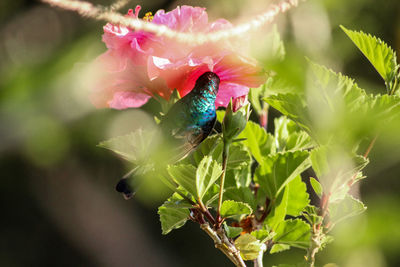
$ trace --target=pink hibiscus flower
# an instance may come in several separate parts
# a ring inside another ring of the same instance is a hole
[[[216,107],[228,105],[230,98],[236,98],[247,94],[250,87],[257,87],[265,82],[265,75],[255,61],[240,55],[238,48],[228,41],[216,43],[207,43],[203,45],[185,45],[174,40],[141,31],[135,31],[123,26],[119,26],[108,23],[104,28],[103,40],[108,50],[95,61],[100,70],[98,83],[92,93],[92,101],[98,107],[109,107],[117,109],[123,109],[133,107],[140,107],[156,94],[168,100],[173,90],[177,89],[182,97],[186,95],[193,87],[197,78],[206,71],[214,71],[220,78],[221,82],[216,101]],[[209,24],[207,14],[204,8],[183,6],[166,13],[160,9],[154,16],[152,23],[165,25],[170,28],[180,32],[206,33],[232,27],[228,21],[221,19]],[[139,12],[141,7],[137,6],[134,13],[131,9],[126,15],[138,19]]]

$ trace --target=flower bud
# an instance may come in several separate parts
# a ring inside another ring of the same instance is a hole
[[[225,115],[222,124],[222,129],[224,141],[225,142],[229,143],[241,133],[244,129],[246,125],[250,115],[250,104],[247,100],[247,96],[243,96],[230,101],[229,105],[226,109]]]

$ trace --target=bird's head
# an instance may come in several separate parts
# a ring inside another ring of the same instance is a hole
[[[212,95],[216,97],[219,87],[220,79],[216,73],[212,72],[204,72],[196,81],[196,83],[193,91],[200,94],[205,95]]]

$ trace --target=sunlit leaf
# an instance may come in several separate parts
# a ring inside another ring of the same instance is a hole
[[[251,182],[251,164],[244,164],[238,168],[232,169],[231,168],[227,169],[226,176],[225,186],[228,187],[248,187]]]
[[[275,119],[274,123],[275,125],[275,146],[277,152],[289,151],[293,151],[311,148],[314,144],[310,137],[306,132],[302,131],[296,123],[284,116]]]
[[[251,207],[247,204],[242,202],[238,202],[231,200],[225,200],[222,204],[220,211],[220,214],[224,217],[229,217],[237,215],[245,215],[253,213]]]
[[[234,238],[240,234],[243,230],[241,227],[232,227],[227,225],[225,221],[223,225],[225,231],[228,238]]]
[[[310,200],[309,199],[309,195],[307,192],[307,188],[306,184],[302,181],[300,176],[297,176],[297,177],[290,182],[289,182],[287,186],[287,190],[289,190],[288,197],[288,202],[286,214],[289,215],[293,216],[297,216],[301,214],[305,207],[309,204]]]
[[[347,35],[360,50],[371,63],[377,71],[386,82],[390,82],[394,77],[394,72],[397,66],[396,59],[396,55],[392,48],[380,39],[376,37],[366,33],[349,30],[342,26],[340,26]]]
[[[289,191],[286,186],[284,191],[277,197],[277,199],[271,201],[269,205],[272,205],[271,210],[265,220],[264,223],[266,225],[271,229],[275,231],[276,227],[285,219],[287,213],[288,201]]]
[[[174,229],[177,229],[183,226],[188,219],[189,215],[189,211],[184,204],[181,208],[180,206],[176,204],[173,205],[175,206],[171,206],[170,203],[167,202],[158,208],[158,213],[160,216],[161,225],[163,235],[167,234]]]
[[[252,192],[250,188],[246,187],[242,187],[238,188],[234,187],[236,188],[227,188],[224,194],[224,199],[237,201],[238,202],[242,202],[248,204],[252,209],[256,209],[256,203],[253,192]]]
[[[189,203],[178,194],[176,193],[174,193],[168,200],[163,203],[164,208],[165,207],[172,208],[192,208],[192,205]]]
[[[119,136],[102,142],[97,145],[99,146],[108,149],[114,152],[122,157],[127,160],[134,163],[140,163],[148,158],[159,143],[160,138],[159,133],[155,130],[149,131],[140,129],[124,136]]]
[[[321,197],[323,192],[323,189],[321,185],[315,178],[311,177],[310,178],[310,183],[313,189],[318,196]]]
[[[272,254],[280,252],[287,250],[291,249],[290,248],[290,245],[284,244],[274,244],[271,249],[270,252]]]
[[[362,213],[363,212],[367,209],[363,203],[359,200],[355,199],[355,198],[348,194],[347,194],[345,198],[341,201],[333,202],[329,204],[329,209],[330,221],[335,224],[341,221],[346,219],[357,215]]]
[[[219,163],[212,159],[212,157],[207,156],[203,158],[203,159],[199,164],[196,171],[196,178],[195,182],[197,194],[197,197],[201,200],[205,194],[220,176],[222,172],[222,167]]]
[[[319,208],[316,207],[312,205],[308,205],[304,210],[302,214],[307,221],[312,225],[314,225],[318,224],[322,222],[322,218],[323,217],[319,216]]]
[[[328,151],[326,147],[318,147],[311,152],[310,157],[311,162],[313,170],[314,170],[318,178],[319,178],[328,173],[330,170],[328,162]]]
[[[222,123],[223,119],[225,115],[225,110],[218,110],[216,111],[217,117],[217,121],[220,123]]]
[[[265,100],[267,103],[287,117],[294,121],[306,131],[306,132],[311,133],[311,128],[312,124],[307,110],[305,101],[301,95],[292,93],[285,93],[287,94],[278,93],[280,94],[268,96]]]
[[[267,196],[271,199],[276,198],[279,193],[283,190],[284,186],[294,179],[309,167],[311,166],[309,159],[309,153],[306,151],[298,151],[294,152],[278,153],[264,158],[260,165],[256,170],[255,177],[256,182],[260,184],[260,189],[266,192]]]
[[[180,164],[178,165],[171,165],[167,167],[168,172],[172,179],[176,181],[176,183],[186,190],[188,192],[194,197],[197,196],[196,181],[196,168],[192,165],[185,164]]]
[[[275,234],[275,232],[265,229],[259,229],[261,230],[256,230],[251,232],[250,234],[257,238],[261,243],[265,243],[267,241],[272,239]]]
[[[208,206],[212,206],[213,207],[217,205],[217,201],[219,196],[219,185],[215,184],[213,184],[207,191],[203,197],[202,202],[203,200],[204,205],[208,207]]]
[[[246,127],[238,137],[239,138],[246,138],[243,143],[250,151],[254,158],[259,162],[261,162],[263,157],[271,153],[273,145],[273,136],[265,131],[266,130],[259,125],[251,121],[249,121],[246,126]]]
[[[198,166],[201,161],[205,156],[209,156],[213,158],[216,162],[222,162],[222,155],[223,145],[222,140],[218,134],[213,136],[209,137],[201,143],[197,149],[186,159],[181,162],[190,163],[194,165],[194,166]],[[234,143],[230,145],[229,154],[227,165],[227,170],[234,169],[242,169],[251,164],[251,157],[250,153],[244,145],[240,143]]]
[[[299,219],[293,220],[286,220],[279,224],[276,230],[276,234],[273,239],[275,243],[286,244],[295,247],[306,249],[309,247],[310,237],[310,225],[303,221]]]
[[[240,253],[240,254],[244,260],[251,260],[256,259],[259,254],[262,245],[257,238],[251,235],[246,233],[246,234],[240,236],[236,239],[234,243],[237,249],[239,249]]]

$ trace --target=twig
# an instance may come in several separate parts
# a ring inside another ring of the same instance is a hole
[[[171,29],[164,25],[159,25],[149,22],[131,17],[127,17],[114,11],[95,6],[89,2],[73,0],[42,0],[42,1],[51,5],[76,12],[83,16],[99,20],[103,20],[114,24],[121,25],[137,30],[142,30],[148,32],[154,33],[157,35],[175,39],[180,42],[188,44],[199,45],[209,42],[216,42],[233,37],[242,35],[250,30],[254,30],[268,23],[272,22],[279,13],[284,13],[298,5],[299,0],[285,0],[277,4],[270,5],[266,12],[254,17],[254,19],[225,30],[220,30],[209,33],[197,33],[179,32]]]
[[[217,248],[223,252],[237,267],[246,267],[246,266],[243,260],[240,255],[240,253],[236,248],[229,240],[226,236],[224,232],[220,231],[221,232],[216,232],[216,231],[212,229],[208,223],[200,224],[200,228],[208,234],[213,240],[216,248]]]
[[[378,135],[376,135],[371,142],[368,147],[366,151],[363,156],[365,158],[367,158],[376,141],[378,137]]]

